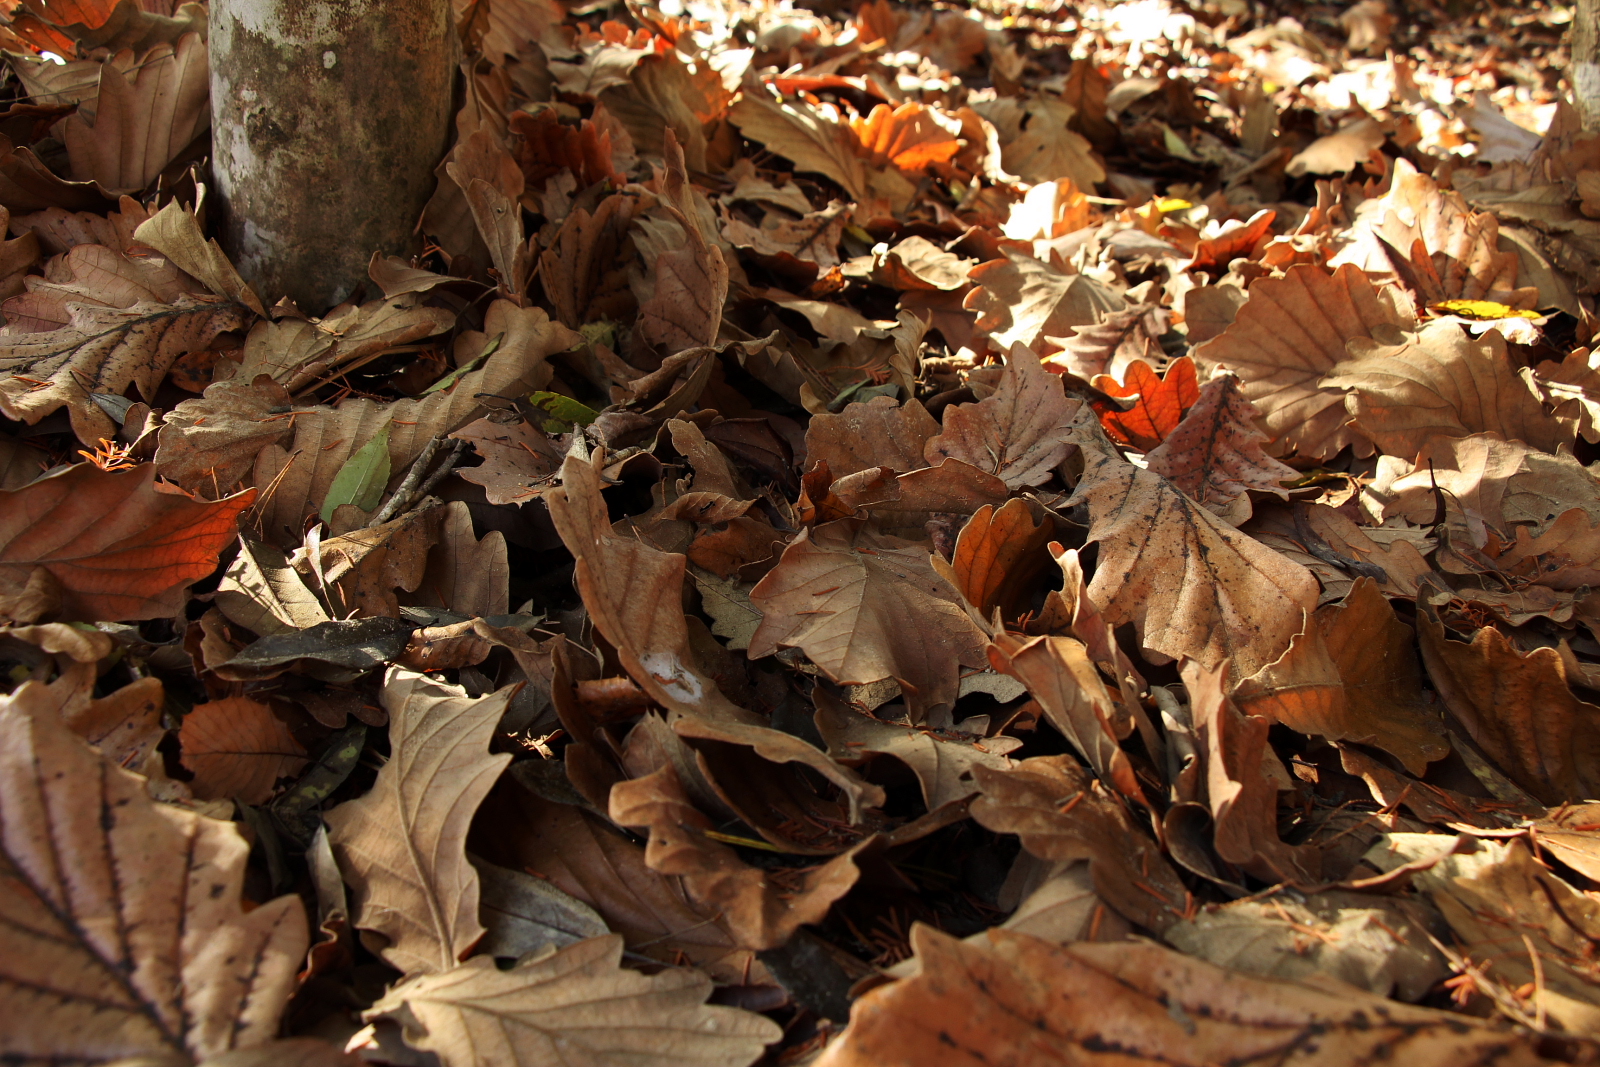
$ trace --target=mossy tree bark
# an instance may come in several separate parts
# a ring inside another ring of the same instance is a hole
[[[456,59],[449,0],[211,0],[209,20],[214,176],[222,215],[221,240],[241,272],[269,304],[286,295],[314,315],[346,298],[362,279],[373,250],[398,255],[411,246],[413,227],[434,185],[434,170],[447,145]]]

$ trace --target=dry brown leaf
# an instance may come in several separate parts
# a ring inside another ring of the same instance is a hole
[[[326,607],[307,585],[305,580],[288,562],[283,552],[275,547],[241,536],[239,553],[225,571],[213,602],[227,619],[262,636],[293,633],[330,620]]]
[[[342,305],[318,321],[289,316],[255,324],[246,339],[240,364],[231,373],[244,382],[266,373],[294,394],[320,382],[332,380],[341,369],[352,369],[386,349],[438,334],[452,327],[456,316],[447,309],[422,305],[415,293],[357,305]],[[507,331],[503,344],[513,343],[535,320],[524,314],[520,319],[509,313],[510,305],[496,313],[491,304],[487,337]],[[458,364],[478,357],[485,345],[470,350],[458,341]]]
[[[510,575],[505,537],[500,531],[488,531],[481,540],[476,538],[471,513],[467,505],[459,500],[446,504],[438,542],[430,551],[414,603],[440,607],[460,615],[481,617],[507,614],[510,610],[509,597]]]
[[[761,256],[787,256],[825,270],[839,264],[838,245],[848,221],[847,205],[840,201],[834,201],[823,211],[808,211],[798,219],[791,219],[770,210],[757,226],[736,218],[729,218],[722,226],[722,236],[736,247],[748,249]]]
[[[1600,442],[1600,357],[1586,348],[1578,348],[1569,353],[1562,361],[1543,361],[1530,371],[1520,372],[1552,407],[1557,418],[1575,425],[1579,434],[1590,443]]]
[[[1439,321],[1426,324],[1418,333],[1399,344],[1370,343],[1351,349],[1356,358],[1336,368],[1337,373],[1323,380],[1325,387],[1353,390],[1345,403],[1357,427],[1387,454],[1408,458],[1416,455],[1433,436],[1462,437],[1489,430],[1551,453],[1571,438],[1558,421],[1544,411],[1537,394],[1512,366],[1503,334],[1492,330],[1475,340],[1454,322]]]
[[[1146,454],[1147,469],[1161,476],[1231,525],[1239,526],[1250,517],[1252,509],[1247,490],[1289,498],[1281,482],[1297,480],[1300,472],[1268,456],[1260,446],[1265,437],[1255,426],[1256,409],[1241,393],[1238,378],[1226,374],[1209,381],[1184,419],[1159,446]]]
[[[976,766],[972,774],[983,795],[972,803],[972,817],[989,831],[1018,834],[1025,849],[1037,858],[1059,862],[1088,860],[1097,893],[1105,903],[1131,922],[1159,932],[1185,913],[1189,897],[1186,889],[1153,841],[1139,828],[1123,805],[1071,757],[1051,756],[1026,759],[1007,773]]]
[[[1298,177],[1307,173],[1320,174],[1343,174],[1365,161],[1381,148],[1387,138],[1384,130],[1377,121],[1368,116],[1345,125],[1334,133],[1319,138],[1291,158],[1285,168],[1287,174]]]
[[[1346,342],[1356,338],[1371,338],[1388,327],[1411,328],[1416,324],[1399,290],[1374,286],[1363,271],[1347,266],[1332,274],[1318,267],[1302,265],[1291,267],[1283,278],[1260,278],[1249,288],[1249,297],[1232,324],[1219,336],[1195,348],[1196,362],[1221,366],[1241,377],[1243,395],[1261,411],[1261,426],[1277,444],[1274,451],[1294,452],[1309,459],[1327,459],[1349,445],[1361,456],[1371,455],[1372,444],[1350,424],[1342,389],[1329,387],[1325,379],[1348,357]]]
[[[1247,977],[1148,943],[1056,945],[1010,931],[990,931],[987,943],[966,944],[919,923],[910,935],[919,965],[916,976],[869,992],[852,1007],[850,1028],[817,1062],[817,1067],[976,1067],[980,1064],[1023,1063],[1045,1067],[1101,1063],[1152,1064],[1191,1067],[1227,1062],[1270,1062],[1287,1067],[1336,1067],[1388,1058],[1417,1067],[1531,1067],[1542,1062],[1530,1037],[1498,1031],[1461,1015],[1402,1005],[1348,987]]]
[[[1461,437],[1434,437],[1417,454],[1413,472],[1393,481],[1381,496],[1383,517],[1401,516],[1417,524],[1431,524],[1437,507],[1434,485],[1443,490],[1471,521],[1482,521],[1508,534],[1516,523],[1532,523],[1544,528],[1565,511],[1580,507],[1591,521],[1600,520],[1600,481],[1571,455],[1542,453],[1520,441],[1508,441],[1498,433],[1488,432]]]
[[[524,188],[524,174],[499,137],[485,129],[478,129],[459,142],[445,166],[446,173],[461,190],[479,233],[489,250],[503,295],[521,305],[530,279],[536,245],[526,241],[519,202]]]
[[[779,102],[764,91],[746,91],[730,108],[729,119],[748,138],[793,161],[796,170],[820,173],[838,183],[851,200],[859,202],[868,198],[867,166],[860,154],[860,142],[856,135],[829,104],[815,107],[803,101]]]
[[[48,687],[57,713],[70,729],[99,750],[112,764],[153,778],[165,778],[161,756],[155,750],[167,732],[161,720],[165,704],[164,687],[158,678],[141,678],[102,697],[93,697],[94,667],[82,674],[65,673]],[[50,641],[35,638],[36,631],[60,629],[83,637],[82,632],[58,623],[39,627],[16,627],[3,632],[24,640],[37,640],[48,651],[53,650]],[[102,656],[96,656],[85,664],[96,664]]]
[[[1053,523],[1036,521],[1028,502],[1017,497],[997,509],[987,504],[977,510],[959,533],[947,577],[981,619],[992,619],[995,609],[1002,609],[1008,617],[1014,617],[1022,601],[1031,596],[1037,580],[1048,559],[1041,550],[1054,538]]]
[[[1554,648],[1538,648],[1524,654],[1493,626],[1479,629],[1469,644],[1449,639],[1436,614],[1423,602],[1418,602],[1419,640],[1428,675],[1444,702],[1483,752],[1516,784],[1547,803],[1585,799],[1600,794],[1600,707],[1578,700],[1570,690],[1560,656]]]
[[[909,710],[915,723],[946,714],[956,698],[959,666],[983,667],[983,637],[958,602],[958,594],[930,567],[927,550],[922,545],[878,533],[855,520],[841,520],[802,532],[785,550],[780,561],[751,592],[751,601],[764,617],[751,641],[749,655],[753,660],[786,648],[799,648],[837,684],[863,684],[893,677],[907,693]]]
[[[285,388],[263,374],[250,381],[235,379],[208,385],[203,398],[182,401],[167,415],[157,436],[156,466],[159,474],[192,492],[217,496],[235,486],[251,469],[260,450],[271,444],[278,444],[293,431],[293,420],[282,412],[293,405]]]
[[[1225,694],[1227,664],[1209,670],[1189,661],[1181,671],[1190,700],[1190,712],[1205,768],[1206,796],[1214,823],[1213,841],[1217,855],[1263,881],[1315,885],[1321,881],[1321,855],[1313,847],[1287,845],[1278,837],[1277,785],[1268,768],[1280,761],[1268,745],[1269,721],[1262,717],[1242,714]]]
[[[202,283],[214,294],[242,304],[258,315],[265,316],[266,311],[259,297],[241,277],[215,240],[208,240],[195,213],[173,200],[133,230],[132,240],[159,251],[171,264]]]
[[[635,310],[635,300],[627,281],[629,227],[639,203],[636,198],[618,193],[603,200],[592,211],[576,206],[540,258],[539,278],[559,321],[573,329],[596,319],[624,320]]]
[[[197,705],[185,715],[179,735],[183,765],[195,774],[191,785],[197,797],[208,800],[236,799],[250,805],[262,805],[273,793],[277,779],[297,773],[307,765],[306,751],[269,706],[245,697],[233,697]]]
[[[716,825],[689,802],[674,768],[669,764],[644,777],[616,783],[611,789],[609,817],[619,825],[649,830],[645,859],[650,868],[664,875],[681,877],[686,891],[699,910],[719,913],[737,944],[760,950],[778,947],[788,941],[800,925],[822,921],[834,903],[854,886],[860,874],[855,861],[858,853],[875,839],[870,838],[819,865],[778,878],[775,872],[748,865],[729,846],[706,836]]]
[[[487,753],[488,743],[511,697],[510,688],[475,700],[463,690],[393,667],[385,677],[381,700],[390,717],[391,756],[368,794],[333,808],[326,816],[330,842],[345,878],[354,890],[354,925],[377,936],[372,948],[405,974],[449,972],[470,951],[484,932],[478,918],[478,877],[465,856],[466,831],[474,813],[511,757]]]
[[[1020,109],[1015,132],[1007,128],[1011,124],[991,114],[986,114],[1001,130],[1002,151],[1001,164],[1005,171],[1033,184],[1069,178],[1079,189],[1091,190],[1107,176],[1104,168],[1093,154],[1089,143],[1083,136],[1067,128],[1077,110],[1063,99],[1042,94],[1029,100]]]
[[[131,51],[122,52],[102,65],[97,100],[92,113],[83,107],[67,120],[63,132],[74,180],[95,182],[106,195],[143,190],[164,168],[210,126],[209,79],[206,43],[199,33],[180,36],[175,45],[161,44],[136,59]]]
[[[1126,309],[1126,302],[1109,287],[1083,274],[1063,274],[1050,265],[1006,247],[1003,259],[995,259],[972,268],[967,276],[974,287],[964,300],[963,308],[976,314],[975,329],[987,337],[991,348],[1006,353],[1017,343],[1039,351],[1056,340],[1070,337],[1078,328],[1094,326],[1107,317]]]
[[[669,129],[664,143],[665,163],[661,207],[680,225],[686,243],[654,258],[654,293],[639,308],[638,328],[649,342],[662,345],[671,353],[716,343],[729,284],[728,266],[715,242],[701,228],[698,209],[688,182],[682,150]]]
[[[822,413],[814,415],[806,426],[807,461],[812,465],[826,463],[833,477],[839,478],[884,465],[901,474],[927,466],[924,453],[927,442],[939,433],[939,425],[916,400],[900,405],[892,397],[874,397],[871,401],[850,403],[838,414]]]
[[[0,492],[0,596],[16,595],[43,573],[53,590],[54,606],[49,609],[62,620],[133,620],[172,616],[180,611],[189,585],[216,569],[220,550],[234,539],[238,515],[256,498],[254,489],[214,502],[198,501],[176,488],[156,482],[153,463],[109,472],[84,462],[38,480],[20,489]]]
[[[764,1017],[740,1009],[704,1003],[713,988],[710,979],[688,970],[669,970],[649,976],[621,967],[623,938],[613,935],[522,958],[511,970],[498,970],[492,957],[480,956],[449,972],[414,977],[392,989],[362,1016],[367,1020],[388,1016],[401,1022],[408,1045],[436,1054],[446,1067],[542,1067],[564,1062],[610,1067],[629,1063],[668,1062],[692,1067],[746,1067],[762,1055],[765,1045],[782,1037],[782,1029]]]
[[[1074,438],[1086,457],[1084,472],[1070,503],[1087,505],[1091,522],[1090,539],[1098,544],[1100,554],[1088,593],[1112,626],[1134,622],[1144,647],[1167,657],[1195,659],[1208,669],[1228,658],[1242,677],[1277,659],[1301,627],[1302,614],[1317,606],[1317,582],[1310,572],[1223,523],[1160,476],[1132,465],[1109,444],[1090,409],[1076,418]]]
[[[533,499],[540,494],[539,483],[550,483],[562,459],[562,452],[549,435],[523,421],[501,423],[487,417],[478,420],[451,434],[450,438],[468,441],[484,461],[480,466],[461,469],[458,473],[464,480],[483,487],[489,504],[521,504]]]
[[[976,794],[979,788],[971,779],[971,768],[976,764],[1004,771],[1013,764],[1005,755],[1023,743],[1013,736],[988,738],[959,729],[934,731],[864,715],[818,686],[812,693],[817,709],[814,723],[834,758],[855,760],[870,752],[888,755],[905,764],[916,775],[927,810],[933,811]]]
[[[137,385],[142,395],[150,399],[174,362],[182,355],[206,349],[220,334],[244,327],[250,312],[241,305],[185,296],[169,304],[142,302],[125,309],[81,304],[70,308],[71,322],[60,329],[11,337],[0,348],[0,415],[32,424],[62,407],[68,408],[74,432],[87,445],[116,435],[117,425],[90,398],[91,393],[120,395],[131,384]]]
[[[671,723],[677,734],[745,745],[770,762],[802,762],[834,783],[849,797],[852,822],[858,819],[861,808],[881,805],[884,794],[805,741],[770,726],[765,718],[733,704],[696,664],[682,607],[682,586],[686,560],[682,555],[662,552],[613,532],[601,492],[598,465],[570,455],[562,467],[562,489],[547,496],[552,520],[576,562],[576,583],[596,627],[612,643],[625,670],[652,698],[672,712]]]
[[[945,411],[943,432],[926,443],[924,456],[931,463],[954,459],[999,477],[1011,489],[1043,484],[1071,450],[1070,435],[1074,417],[1082,402],[1066,396],[1060,378],[1045,371],[1035,353],[1021,344],[1012,345],[999,386],[991,396],[974,404],[951,405]]]
[[[117,768],[66,729],[38,683],[27,683],[0,700],[0,819],[6,829],[0,854],[6,892],[0,897],[0,1052],[20,1063],[100,1062],[145,1055],[203,1059],[273,1038],[308,943],[305,915],[297,896],[279,897],[244,913],[239,900],[249,848],[234,826],[150,800],[143,779]]]

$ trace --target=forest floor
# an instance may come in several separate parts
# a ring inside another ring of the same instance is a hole
[[[0,5],[9,97],[0,124],[0,1052],[4,1063],[328,1067],[1101,1064],[1465,1067],[1600,1062],[1600,354],[1600,144],[1563,99],[1569,8],[1545,3],[1013,3],[457,0],[464,100],[413,257],[372,253],[367,280],[335,309],[253,290],[215,241],[204,7],[161,0],[27,0]]]

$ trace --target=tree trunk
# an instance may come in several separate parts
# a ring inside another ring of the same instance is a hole
[[[1586,130],[1600,129],[1600,0],[1576,0],[1575,4],[1571,40],[1571,62],[1569,66],[1569,80],[1572,84],[1576,105]]]
[[[435,167],[446,149],[456,61],[449,0],[211,0],[209,22],[214,177],[222,211],[222,242],[242,274],[269,304],[286,294],[313,315],[345,299],[362,279],[373,250],[397,255],[412,246],[414,225],[433,187]]]

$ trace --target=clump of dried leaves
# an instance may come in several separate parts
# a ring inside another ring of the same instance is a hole
[[[373,255],[368,286],[331,310],[253,292],[205,232],[206,12],[166,0],[28,0],[3,5],[11,105],[0,117],[0,662],[0,1060],[21,1064],[826,1064],[1528,1064],[1600,1057],[1600,557],[1600,319],[1600,147],[1553,91],[1561,17],[1538,3],[1480,13],[1409,3],[1403,24],[1378,0],[1260,23],[1236,0],[1057,7],[703,2],[564,7],[558,0],[457,0],[466,98],[414,260]]]

